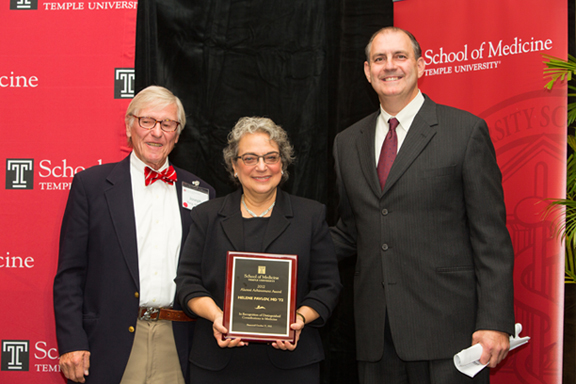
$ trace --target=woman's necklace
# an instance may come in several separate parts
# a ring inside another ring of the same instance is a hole
[[[244,195],[242,195],[242,203],[247,212],[253,217],[263,217],[274,207],[275,203],[275,202],[272,203],[269,208],[259,215],[258,215],[252,211],[248,208],[245,202]]]

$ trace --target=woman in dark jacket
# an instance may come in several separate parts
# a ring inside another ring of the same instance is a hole
[[[325,357],[317,328],[325,324],[336,304],[341,287],[334,248],[325,219],[325,206],[317,202],[290,195],[277,186],[288,177],[287,167],[293,160],[293,150],[283,129],[266,118],[241,118],[228,136],[228,145],[224,150],[224,158],[229,172],[241,188],[227,196],[209,201],[194,208],[191,213],[193,221],[182,254],[176,280],[179,300],[191,315],[198,317],[190,355],[192,383],[248,383],[265,382],[299,384],[319,382],[319,363]],[[298,256],[296,311],[296,321],[289,326],[296,334],[295,342],[277,340],[270,343],[248,343],[239,338],[222,340],[222,334],[229,332],[223,325],[222,309],[224,304],[226,280],[226,256],[228,251],[259,252],[282,254],[294,254]]]

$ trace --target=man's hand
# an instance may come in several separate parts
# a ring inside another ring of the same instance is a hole
[[[487,330],[479,330],[474,333],[472,337],[472,345],[479,343],[482,345],[483,351],[480,360],[480,364],[487,364],[491,368],[495,368],[507,355],[510,346],[509,339],[509,335],[503,332]]]
[[[60,369],[66,378],[76,382],[83,383],[85,382],[85,376],[89,376],[90,358],[90,351],[74,351],[66,353],[61,356],[59,361]]]

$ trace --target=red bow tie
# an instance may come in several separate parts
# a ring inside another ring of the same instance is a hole
[[[158,180],[161,180],[171,185],[177,180],[177,176],[173,166],[169,166],[168,168],[161,172],[157,172],[148,167],[145,168],[145,185],[147,186],[153,183]]]

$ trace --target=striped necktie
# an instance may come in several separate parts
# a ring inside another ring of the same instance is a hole
[[[388,120],[389,126],[389,131],[384,140],[380,154],[377,169],[379,179],[382,190],[384,189],[385,183],[397,153],[398,137],[397,139],[396,129],[399,124],[398,120],[396,118],[392,118]]]

